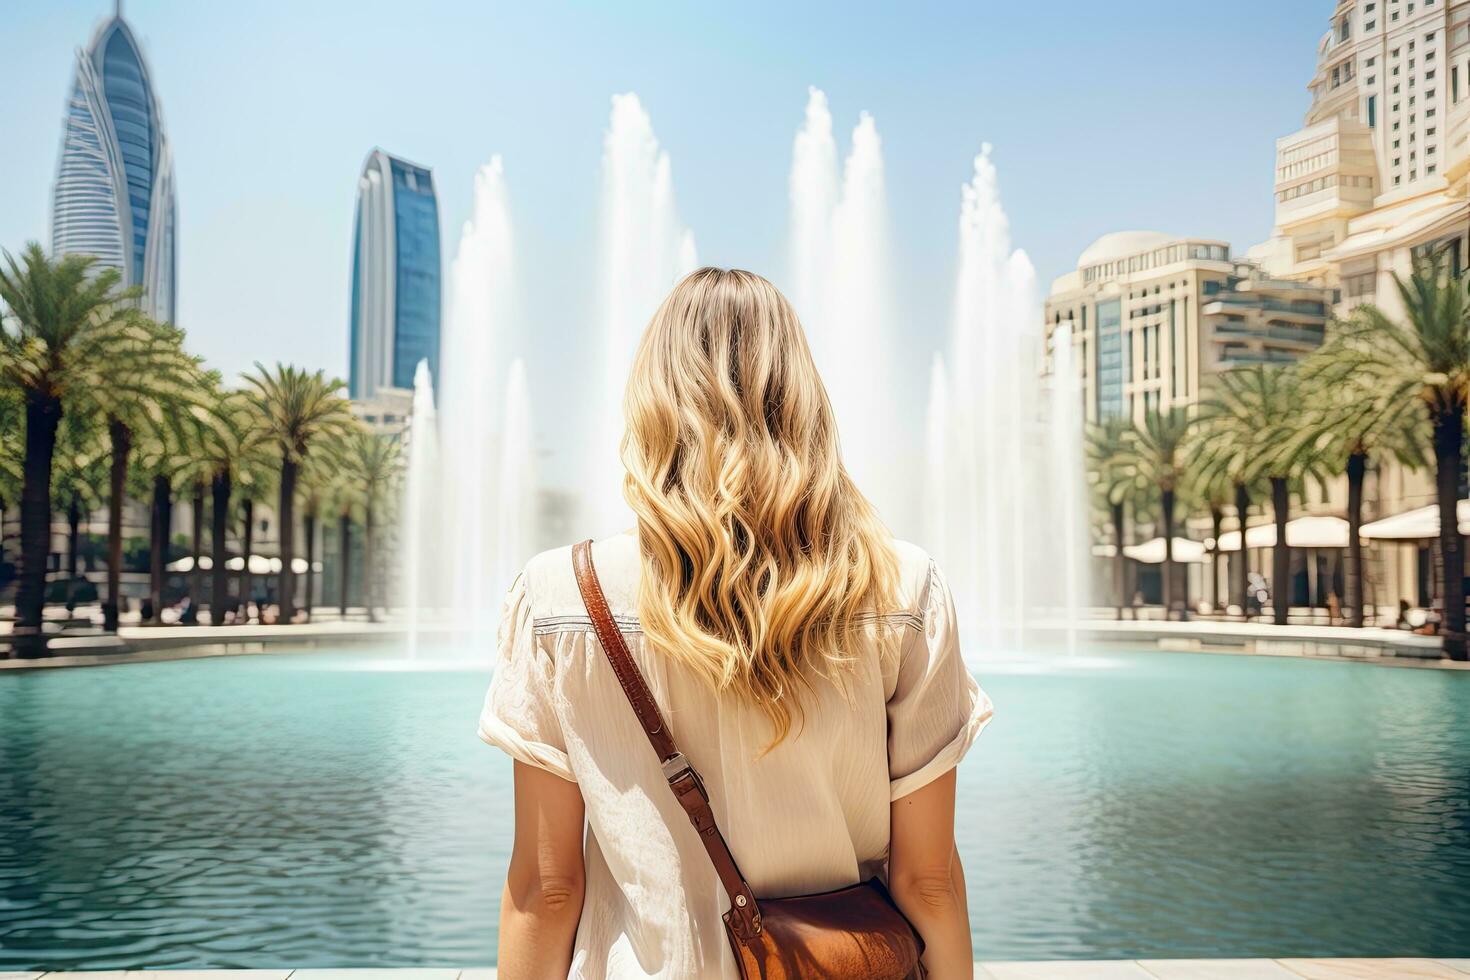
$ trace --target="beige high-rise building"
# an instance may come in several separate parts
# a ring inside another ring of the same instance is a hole
[[[1277,141],[1275,229],[1270,240],[1250,250],[1249,257],[1273,275],[1340,289],[1340,314],[1364,302],[1374,302],[1392,315],[1400,311],[1392,276],[1409,274],[1416,256],[1440,249],[1456,272],[1470,259],[1470,96],[1470,0],[1338,0],[1326,35],[1319,41],[1305,128]]]
[[[1274,226],[1271,238],[1234,262],[1225,243],[1136,232],[1105,236],[1084,252],[1076,271],[1056,279],[1045,306],[1047,349],[1052,351],[1061,325],[1069,325],[1090,421],[1116,414],[1141,419],[1150,408],[1195,403],[1212,373],[1247,363],[1288,362],[1318,344],[1329,313],[1344,316],[1368,301],[1397,318],[1402,311],[1393,276],[1408,276],[1417,258],[1436,252],[1456,274],[1470,265],[1470,0],[1338,0],[1320,42],[1304,128],[1277,141]],[[1421,605],[1432,598],[1430,543],[1375,542],[1368,552],[1366,600],[1390,617],[1399,598]],[[1386,517],[1434,502],[1432,473],[1383,462],[1370,473],[1365,496],[1365,521]],[[1336,486],[1304,503],[1308,512],[1341,514],[1346,487]]]
[[[1252,264],[1233,260],[1228,243],[1206,239],[1182,239],[1156,232],[1120,232],[1102,237],[1081,254],[1076,270],[1055,279],[1044,307],[1049,352],[1056,342],[1058,327],[1068,325],[1084,393],[1084,410],[1088,421],[1125,415],[1141,422],[1149,411],[1196,404],[1211,374],[1245,364],[1289,362],[1320,345],[1333,296],[1330,290],[1307,283],[1270,279]]]
[[[1275,227],[1271,238],[1247,255],[1274,276],[1334,288],[1338,297],[1335,313],[1345,316],[1362,303],[1373,303],[1395,319],[1403,312],[1393,277],[1410,275],[1417,257],[1438,252],[1453,272],[1464,271],[1470,253],[1470,0],[1339,0],[1333,12],[1329,31],[1320,41],[1304,128],[1277,141]],[[1390,611],[1399,597],[1419,604],[1431,599],[1429,542],[1378,543],[1369,550],[1368,601]],[[1434,503],[1433,474],[1384,461],[1370,474],[1365,495],[1365,519],[1370,521]],[[1315,508],[1340,511],[1346,489],[1337,487]]]

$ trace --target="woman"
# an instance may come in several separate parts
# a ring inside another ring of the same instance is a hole
[[[955,766],[991,716],[990,703],[962,664],[950,591],[933,562],[920,549],[893,540],[841,465],[833,414],[795,313],[771,283],[748,272],[706,268],[681,280],[654,316],[641,342],[626,390],[625,496],[638,520],[634,531],[594,543],[593,557],[611,612],[678,745],[701,773],[719,826],[753,894],[762,899],[829,891],[878,875],[925,944],[923,963],[935,980],[972,975],[972,952],[962,869],[954,843]],[[666,786],[659,764],[599,643],[574,577],[570,548],[534,557],[508,593],[497,662],[478,733],[515,758],[515,836],[500,915],[500,980],[551,977],[729,978],[738,975],[720,918],[731,905],[689,820]]]

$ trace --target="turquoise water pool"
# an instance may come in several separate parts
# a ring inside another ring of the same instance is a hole
[[[474,738],[474,722],[489,670],[444,660],[414,665],[386,653],[327,652],[0,674],[0,970],[38,968],[493,965],[499,890],[510,840],[509,760]],[[1083,656],[1039,654],[981,660],[975,669],[997,704],[997,718],[961,768],[960,847],[966,864],[977,959],[1391,955],[1470,956],[1470,674],[1244,656],[1098,652]]]

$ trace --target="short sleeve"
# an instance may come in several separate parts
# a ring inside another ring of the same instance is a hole
[[[887,704],[890,799],[895,800],[916,791],[956,767],[993,715],[991,702],[970,673],[961,656],[953,597],[938,567],[931,561],[923,598],[919,605],[924,630],[912,630],[904,639],[894,691]]]
[[[497,656],[494,674],[479,719],[478,734],[482,740],[503,750],[517,761],[539,768],[575,782],[555,706],[555,663],[540,647],[534,628],[525,573],[520,574],[507,594],[497,635]]]

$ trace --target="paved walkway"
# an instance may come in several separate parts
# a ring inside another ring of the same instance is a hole
[[[1184,960],[1017,962],[983,962],[975,964],[975,978],[987,980],[1359,980],[1429,978],[1464,980],[1470,976],[1470,959],[1298,959]],[[289,969],[263,970],[0,973],[0,980],[165,980],[409,980],[496,980],[495,969]]]
[[[1089,619],[1074,623],[1040,619],[1026,628],[1049,645],[1063,646],[1075,638],[1085,645],[1114,644],[1133,648],[1364,661],[1390,666],[1470,671],[1470,662],[1458,663],[1443,658],[1441,638],[1376,627],[1357,629],[1341,626],[1228,622],[1194,619],[1189,621]],[[326,620],[302,625],[182,626],[154,627],[125,626],[115,635],[96,631],[53,638],[48,657],[32,660],[7,659],[0,651],[0,670],[102,665],[254,653],[293,652],[316,646],[335,647],[350,643],[401,642],[408,633],[408,623],[390,618],[384,622]],[[421,633],[452,635],[452,630],[440,623],[421,626]]]

